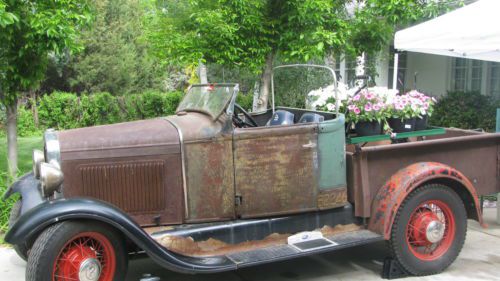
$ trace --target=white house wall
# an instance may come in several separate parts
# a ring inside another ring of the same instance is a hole
[[[407,53],[407,68],[405,86],[406,89],[415,89],[414,77],[417,72],[417,83],[416,88],[434,96],[441,96],[446,94],[450,84],[450,75],[451,62],[450,58],[442,56],[413,53]]]

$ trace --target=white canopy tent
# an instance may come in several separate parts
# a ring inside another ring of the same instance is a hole
[[[500,62],[500,0],[480,0],[436,18],[406,29],[396,32],[394,42],[394,46],[397,50],[431,54],[465,58],[482,60]],[[395,59],[395,69],[397,69],[397,56]]]

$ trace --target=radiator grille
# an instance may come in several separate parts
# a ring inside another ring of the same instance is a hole
[[[166,207],[166,196],[165,165],[164,161],[145,161],[141,162],[136,161],[127,163],[97,164],[80,166],[80,170],[83,186],[83,195],[99,199],[115,205],[127,212],[133,214],[145,214],[164,210]]]

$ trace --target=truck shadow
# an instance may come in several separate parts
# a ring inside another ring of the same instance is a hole
[[[143,274],[148,273],[160,278],[163,281],[175,280],[176,281],[234,281],[256,281],[271,280],[275,281],[296,280],[336,280],[355,279],[364,280],[368,278],[373,279],[379,279],[384,258],[388,255],[388,251],[385,242],[378,242],[367,245],[340,250],[334,252],[286,261],[262,265],[243,269],[237,271],[205,275],[185,275],[172,272],[165,270],[157,265],[148,258],[142,258],[131,261],[126,281],[135,281],[140,279]]]

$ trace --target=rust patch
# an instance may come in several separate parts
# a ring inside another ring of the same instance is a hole
[[[305,126],[287,126],[271,128],[267,127],[251,129],[236,130],[234,138],[235,180],[237,195],[242,196],[242,202],[237,211],[240,216],[245,218],[302,212],[317,209],[317,133],[314,125]]]
[[[186,220],[199,222],[226,219],[230,219],[234,217],[234,179],[232,152],[232,139],[219,139],[211,141],[185,144],[186,160],[186,164],[189,216]]]
[[[190,237],[185,237],[165,236],[157,239],[157,242],[172,252],[189,256],[198,256],[196,257],[225,255],[233,253],[247,251],[279,245],[283,245],[287,243],[287,239],[291,234],[284,234],[274,233],[261,240],[249,241],[236,244],[231,244],[212,238],[202,241],[195,241]],[[334,227],[326,226],[316,230],[321,232],[325,236],[330,236],[342,233],[356,231],[361,229],[361,226],[353,224],[347,225],[337,225]]]
[[[318,195],[318,208],[321,210],[329,209],[338,207],[343,206],[347,203],[347,189],[345,188],[334,188],[336,189],[324,190],[320,190],[320,191]]]

